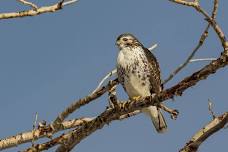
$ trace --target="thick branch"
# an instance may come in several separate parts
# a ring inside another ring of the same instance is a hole
[[[40,144],[35,145],[25,150],[24,152],[38,152],[49,149],[50,148],[58,144],[62,144],[68,137],[69,139],[69,137],[72,132],[73,131],[68,131],[70,132],[60,135],[60,136],[50,140],[50,141]],[[119,119],[120,120],[122,120],[136,115],[142,112],[140,110],[136,110],[136,111],[126,114],[120,116]],[[83,122],[79,122],[81,123],[75,127],[79,127],[82,126],[82,123],[88,123],[88,122],[93,120],[95,118],[83,118]]]
[[[61,1],[61,2],[55,4],[50,6],[46,6],[40,7],[38,8],[37,6],[30,2],[28,2],[24,0],[22,0],[23,3],[27,2],[26,4],[31,6],[34,8],[31,10],[27,10],[18,12],[4,13],[0,13],[0,20],[3,19],[16,18],[20,17],[33,16],[39,15],[39,14],[55,12],[63,8],[63,6],[65,6],[76,2],[79,0],[72,0],[64,2]]]
[[[185,146],[185,147],[180,150],[180,152],[196,152],[201,144],[209,137],[216,132],[223,128],[228,122],[228,112],[225,112],[225,113],[217,117],[210,122],[195,134]]]

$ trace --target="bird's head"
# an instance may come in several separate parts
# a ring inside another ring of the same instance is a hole
[[[120,50],[127,47],[136,47],[141,45],[142,44],[138,41],[136,37],[129,33],[123,33],[125,34],[121,34],[120,37],[119,35],[116,41],[116,44]]]

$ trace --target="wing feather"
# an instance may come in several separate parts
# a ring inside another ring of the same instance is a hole
[[[143,47],[144,52],[149,64],[150,78],[151,87],[150,92],[153,93],[159,93],[163,88],[161,83],[161,79],[160,68],[156,58],[148,49]]]

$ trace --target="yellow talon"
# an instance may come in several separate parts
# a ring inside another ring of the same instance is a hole
[[[136,96],[131,99],[138,101],[136,100],[138,100],[142,97],[140,96]]]

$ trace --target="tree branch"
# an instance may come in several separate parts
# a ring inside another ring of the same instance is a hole
[[[38,8],[38,6],[31,2],[29,2],[25,0],[17,0],[20,2],[24,4],[32,7],[34,9],[32,10],[37,10]]]
[[[169,81],[178,73],[185,67],[187,66],[190,61],[194,56],[195,54],[203,44],[208,35],[208,32],[210,25],[208,24],[201,36],[199,40],[198,44],[194,49],[190,55],[188,57],[184,63],[182,64],[176,69],[172,72],[166,80],[164,80],[163,84],[165,84]]]
[[[48,138],[52,135],[53,131],[53,129],[49,126],[51,125],[46,126],[45,124],[40,123],[37,129],[34,129],[31,131],[20,133],[17,135],[5,138],[5,139],[0,140],[0,150],[3,150],[8,148],[17,146],[17,145],[29,142],[36,140],[40,138],[48,137]],[[87,122],[92,120],[94,118],[82,118],[78,119],[70,120],[62,122],[61,126],[63,126],[57,131],[65,130],[67,129],[79,127],[82,123]],[[55,130],[54,134],[56,132]]]
[[[214,19],[217,12],[218,4],[218,0],[214,0],[214,8],[213,8],[214,10],[212,14],[212,17],[209,16],[206,11],[201,8],[199,2],[199,0],[194,0],[194,2],[187,2],[183,0],[169,0],[175,3],[185,5],[190,6],[194,8],[195,8],[195,10],[204,16],[210,25],[211,25],[218,36],[223,47],[227,52],[228,50],[228,41],[227,43],[226,38],[224,33],[221,29],[217,23]]]
[[[61,113],[59,115],[55,120],[51,126],[52,126],[53,130],[59,130],[57,129],[61,127],[61,124],[64,120],[66,118],[73,112],[78,109],[82,106],[86,105],[87,104],[101,96],[111,88],[115,85],[118,84],[118,80],[116,79],[112,81],[107,85],[102,87],[93,93],[90,94],[84,98],[78,100],[74,102]]]
[[[196,133],[184,147],[184,148],[181,149],[180,152],[196,152],[201,144],[209,137],[213,134],[215,133],[224,127],[228,122],[228,112],[225,112],[225,113],[215,118],[200,130]]]
[[[184,63],[182,64],[176,69],[172,72],[166,80],[164,80],[163,84],[165,84],[169,81],[178,73],[185,67],[186,67],[188,63],[193,62],[191,61],[194,56],[199,49],[201,47],[208,36],[208,31],[210,27],[210,23],[208,23],[208,24],[203,33],[202,33],[197,46],[196,46],[192,52],[188,57]],[[181,0],[169,0],[179,4],[190,6],[196,8],[200,8],[199,6],[199,2],[196,0],[193,2],[188,2]],[[211,17],[214,21],[215,19],[217,14],[218,4],[218,0],[214,0],[214,5],[211,15],[212,13]]]
[[[34,16],[45,13],[52,13],[57,11],[64,8],[62,7],[79,1],[80,0],[70,0],[65,2],[64,0],[64,2],[60,1],[60,2],[53,5],[48,6],[38,7],[34,4],[25,0],[18,0],[21,2],[27,5],[33,6],[32,7],[33,9],[32,10],[28,10],[16,12],[4,13],[0,13],[0,20],[3,19],[15,18],[22,17],[30,16]]]

